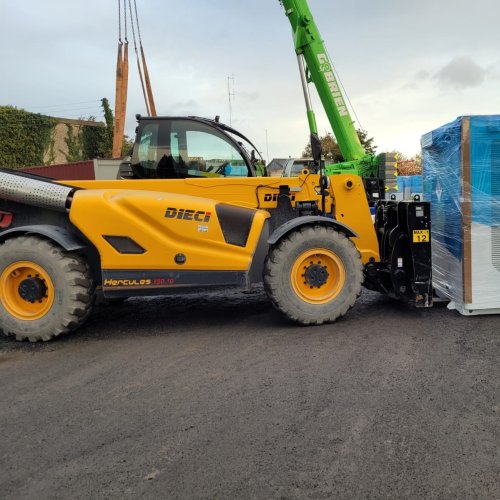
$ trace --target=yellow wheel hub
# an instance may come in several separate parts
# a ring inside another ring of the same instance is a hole
[[[40,266],[34,262],[26,261],[20,261],[12,264],[5,268],[0,277],[0,301],[8,312],[17,319],[32,321],[42,318],[52,307],[54,300],[54,287],[51,279],[47,272]]]
[[[292,267],[290,276],[293,289],[298,296],[307,303],[318,305],[325,304],[338,296],[344,285],[346,277],[344,265],[339,257],[333,252],[327,249],[321,248],[314,248],[306,251],[299,255]]]

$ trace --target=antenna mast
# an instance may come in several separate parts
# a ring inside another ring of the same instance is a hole
[[[235,79],[233,74],[232,76],[228,76],[227,79],[228,98],[229,106],[229,125],[232,126],[232,104],[235,99],[234,84]],[[232,86],[231,84],[232,81]]]

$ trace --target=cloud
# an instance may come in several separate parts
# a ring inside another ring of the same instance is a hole
[[[462,90],[468,88],[472,88],[480,86],[484,82],[487,71],[475,62],[470,57],[457,57],[452,60],[436,73],[433,77],[442,87],[451,87],[458,90]]]
[[[429,80],[431,76],[427,70],[423,70],[423,69],[414,74],[412,80],[403,85],[400,89],[401,91],[416,90],[421,86],[421,84]]]
[[[415,80],[420,81],[425,81],[429,79],[430,77],[430,73],[426,70],[419,70],[415,75]]]
[[[486,70],[487,77],[495,80],[499,80],[500,78],[500,58],[499,60],[492,64],[487,67]]]
[[[255,91],[254,92],[240,91],[237,89],[235,90],[236,96],[236,97],[240,97],[247,101],[254,101],[258,100],[260,96],[259,92]]]
[[[168,114],[187,115],[185,116],[194,114],[199,113],[200,106],[198,102],[192,99],[189,99],[184,101],[178,101],[168,105]]]

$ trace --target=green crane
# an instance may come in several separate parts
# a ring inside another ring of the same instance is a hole
[[[352,119],[323,42],[306,0],[280,0],[291,25],[305,99],[313,153],[318,151],[319,141],[315,116],[311,102],[308,83],[313,82],[316,88],[345,161],[341,163],[326,165],[325,170],[328,175],[339,173],[354,173],[363,177],[378,177],[378,160],[373,156],[367,154],[360,141]]]

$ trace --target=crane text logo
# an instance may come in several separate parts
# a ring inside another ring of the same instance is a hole
[[[178,219],[209,223],[211,216],[211,212],[190,210],[191,209],[180,209],[169,207],[164,214],[166,218],[174,219]]]
[[[264,201],[267,202],[277,202],[280,195],[278,194],[265,194],[264,197]],[[290,195],[285,195],[289,197],[291,201],[295,201],[295,195],[294,194]]]
[[[330,63],[326,54],[321,53],[317,55],[320,65],[320,69],[326,78],[327,82],[340,116],[348,116],[348,112],[347,107],[338,86],[338,84],[334,74]]]

